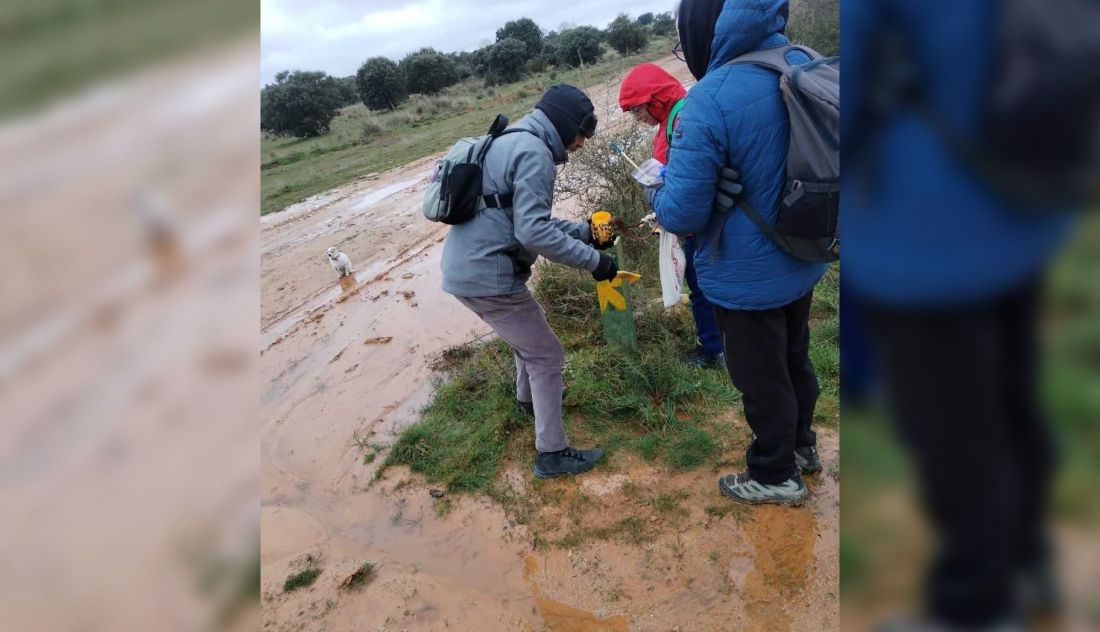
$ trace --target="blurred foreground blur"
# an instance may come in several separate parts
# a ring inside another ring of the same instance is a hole
[[[12,117],[0,124],[0,606],[6,630],[165,630],[254,629],[258,623],[258,454],[256,368],[258,305],[255,216],[259,201],[257,3],[184,3],[16,2],[4,7],[4,113]]]
[[[842,620],[846,629],[933,630],[1100,629],[1100,427],[1100,219],[1081,215],[1100,204],[1100,70],[1093,61],[1100,55],[1100,3],[1083,0],[976,0],[972,2],[876,0],[844,0],[841,41],[845,52],[844,106],[845,232],[842,344],[844,494],[842,512]]]

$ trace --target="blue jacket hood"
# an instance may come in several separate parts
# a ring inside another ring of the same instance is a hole
[[[715,34],[711,43],[711,54],[708,66],[708,72],[731,61],[737,57],[759,49],[768,49],[785,45],[787,41],[783,34],[786,28],[789,5],[788,0],[727,0],[719,16],[714,30]]]

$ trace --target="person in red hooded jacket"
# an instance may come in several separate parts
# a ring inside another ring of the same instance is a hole
[[[624,112],[629,112],[637,122],[657,127],[654,139],[654,158],[667,165],[671,137],[679,110],[687,93],[681,83],[664,69],[652,63],[643,63],[633,68],[624,79],[620,88],[619,103]],[[689,235],[681,238],[686,261],[685,276],[690,289],[690,300],[699,343],[695,349],[681,357],[687,365],[722,369],[724,361],[721,339],[712,306],[699,288],[693,260],[696,247],[694,236]]]

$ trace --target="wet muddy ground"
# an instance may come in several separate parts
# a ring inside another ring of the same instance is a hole
[[[431,157],[388,172],[368,176],[261,219],[262,342],[262,600],[264,630],[530,630],[577,631],[833,629],[838,625],[838,458],[835,431],[820,434],[826,472],[812,483],[813,499],[800,509],[734,507],[717,493],[718,471],[671,472],[623,455],[584,477],[538,483],[516,464],[503,478],[514,499],[507,503],[463,494],[434,499],[421,479],[398,467],[374,480],[387,447],[430,398],[437,375],[432,368],[442,350],[489,334],[487,327],[440,288],[439,260],[447,227],[423,221],[419,208]],[[283,582],[306,562],[323,570],[312,586],[284,593]],[[323,252],[334,245],[350,256],[355,277],[338,280]],[[367,561],[375,566],[365,585],[347,589],[348,578]],[[613,104],[617,84],[592,88],[593,102]],[[684,66],[671,58],[661,63],[685,80]]]

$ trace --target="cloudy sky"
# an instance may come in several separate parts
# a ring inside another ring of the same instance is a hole
[[[271,83],[277,72],[287,69],[322,70],[334,76],[352,75],[366,58],[382,55],[397,61],[407,53],[428,45],[445,52],[476,49],[495,40],[495,31],[508,21],[524,17],[532,18],[544,31],[558,30],[563,23],[604,27],[618,14],[624,12],[634,17],[642,13],[672,11],[677,0],[514,0],[368,0],[343,2],[336,0],[261,0],[262,23],[261,83]]]

